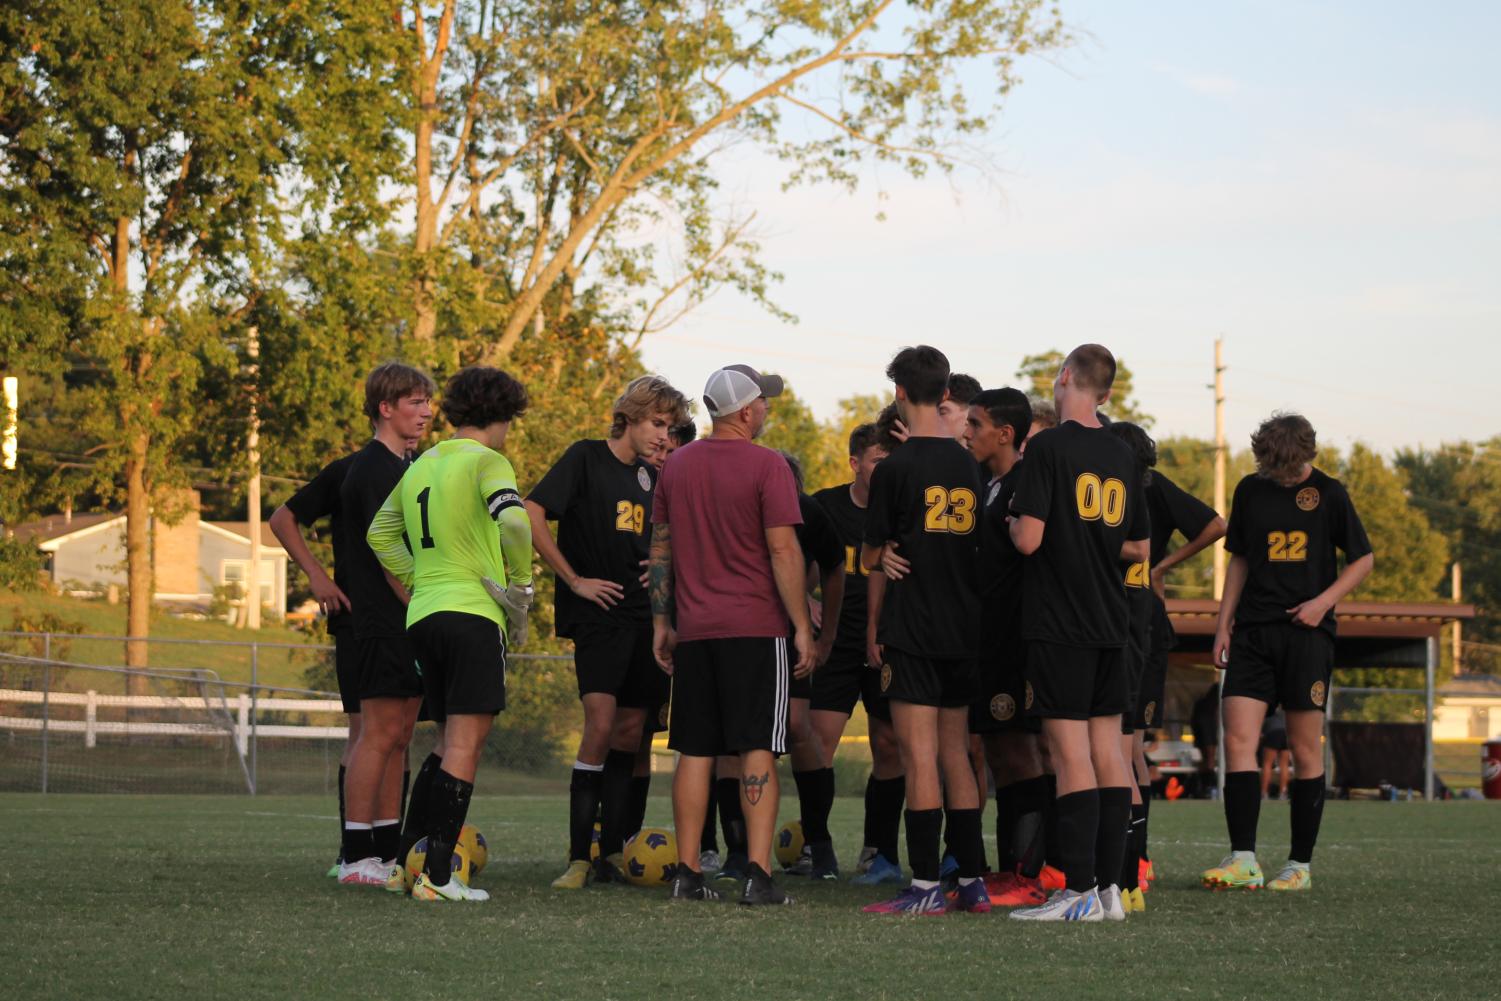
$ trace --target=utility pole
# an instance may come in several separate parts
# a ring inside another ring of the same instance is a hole
[[[1453,624],[1452,647],[1452,660],[1455,676],[1461,675],[1464,671],[1462,660],[1462,629],[1460,621],[1456,618]],[[1462,579],[1460,562],[1456,561],[1452,566],[1451,579],[1452,601],[1457,604],[1461,601],[1461,589]]]
[[[1225,401],[1223,351],[1223,338],[1216,338],[1214,348],[1215,453],[1214,458],[1214,510],[1221,516],[1226,516],[1226,480],[1227,448],[1225,434],[1224,411]],[[1217,602],[1222,598],[1226,571],[1226,558],[1223,539],[1215,541],[1213,548],[1213,596]]]
[[[246,602],[243,623],[245,628],[259,630],[261,623],[261,607],[259,585],[262,543],[261,536],[261,477],[259,447],[258,388],[258,365],[259,347],[258,328],[253,326],[249,328],[247,351],[249,362],[248,372],[251,388],[248,440],[247,445],[249,465],[248,504],[248,533],[250,540],[250,558],[245,576]]]
[[[19,397],[18,390],[18,378],[14,376],[6,376],[3,380],[4,411],[3,418],[3,442],[0,442],[0,463],[6,471],[16,469],[18,448],[17,439]]]

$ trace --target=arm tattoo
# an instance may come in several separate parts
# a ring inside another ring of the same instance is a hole
[[[648,570],[648,589],[652,612],[659,615],[671,615],[673,611],[673,587],[672,560],[670,540],[670,527],[666,524],[653,525],[650,544]]]
[[[765,788],[769,781],[770,775],[769,771],[759,776],[748,775],[743,777],[742,781],[747,802],[752,805],[758,804]]]

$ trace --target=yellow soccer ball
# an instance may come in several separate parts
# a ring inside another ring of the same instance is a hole
[[[596,822],[593,827],[590,849],[590,858],[591,862],[597,860],[600,855],[601,826],[600,822]]]
[[[465,823],[462,828],[458,842],[467,852],[474,875],[479,875],[484,869],[488,861],[488,844],[484,836],[474,825]]]
[[[793,820],[783,825],[776,833],[774,840],[774,852],[776,860],[784,869],[796,864],[802,853],[805,841],[801,820]]]
[[[671,882],[677,865],[677,848],[673,832],[660,828],[644,828],[627,842],[624,849],[624,875],[629,882],[638,886],[662,886]]]
[[[426,837],[418,840],[409,851],[403,867],[403,876],[406,887],[410,891],[416,879],[424,870],[428,845]],[[472,855],[463,843],[455,845],[451,865],[451,873],[462,880],[466,885],[470,885],[473,877],[479,872],[472,864]]]

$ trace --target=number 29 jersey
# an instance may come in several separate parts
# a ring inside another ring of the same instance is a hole
[[[898,554],[911,563],[911,570],[903,579],[887,583],[877,641],[915,656],[939,659],[976,658],[978,651],[980,608],[978,568],[983,495],[978,466],[966,449],[950,438],[914,437],[899,445],[873,472],[863,542],[874,547],[895,540]]]
[[[1124,542],[1149,538],[1149,524],[1141,483],[1130,448],[1107,431],[1070,421],[1041,432],[1028,442],[1012,504],[1012,514],[1032,516],[1046,523],[1041,547],[1025,560],[1024,635],[1028,639],[1075,647],[1099,648],[1122,647],[1127,641],[1128,611],[1120,554]]]

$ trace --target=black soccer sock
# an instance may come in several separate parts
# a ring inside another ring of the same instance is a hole
[[[1100,790],[1092,788],[1060,796],[1056,801],[1058,838],[1061,867],[1065,875],[1067,889],[1084,893],[1096,885],[1096,845],[1101,815]]]
[[[1291,804],[1291,847],[1288,860],[1305,864],[1310,863],[1319,832],[1325,799],[1325,777],[1321,775],[1315,778],[1292,780],[1289,784],[1289,793]]]
[[[447,885],[451,874],[452,856],[465,819],[474,788],[473,784],[440,770],[432,786],[431,824],[424,870],[433,886]]]
[[[1045,776],[1039,776],[1013,784],[1012,791],[1014,821],[1009,839],[1017,855],[1016,870],[1022,876],[1033,879],[1037,878],[1044,863],[1046,836],[1045,816],[1051,801],[1050,788]]]
[[[1138,852],[1140,858],[1149,862],[1150,857],[1148,850],[1148,837],[1150,806],[1152,789],[1151,784],[1138,786],[1141,799],[1141,823],[1138,842]]]
[[[411,786],[401,838],[399,861],[404,861],[415,843],[427,834],[430,822],[431,786],[441,768],[441,756],[433,752],[424,759]]]
[[[905,797],[905,779],[903,775],[895,778],[877,781],[877,798],[873,845],[881,856],[894,865],[899,864],[899,840]]]
[[[1106,787],[1098,790],[1099,798],[1099,821],[1096,837],[1096,885],[1102,888],[1111,885],[1118,885],[1131,827],[1131,792],[1129,787]]]
[[[650,792],[651,778],[649,774],[645,776],[633,776],[630,785],[630,801],[626,829],[634,832],[639,831],[644,827],[645,816]]]
[[[939,881],[941,863],[939,851],[940,833],[943,823],[943,810],[939,809],[905,811],[909,866],[912,871],[912,879],[933,882]]]
[[[716,782],[717,799],[727,854],[744,856],[748,856],[748,848],[746,826],[740,798],[740,780],[736,778],[718,778]]]
[[[1145,812],[1142,804],[1131,804],[1129,830],[1125,854],[1122,861],[1120,885],[1122,889],[1136,889],[1139,885],[1139,878],[1141,858],[1141,845],[1145,831]]]
[[[351,864],[375,856],[376,853],[371,825],[362,823],[357,824],[346,821],[342,834],[341,851],[344,862]]]
[[[342,854],[343,834],[346,817],[345,779],[347,768],[341,764],[338,774],[339,831],[340,833],[341,855],[342,861]]]
[[[978,878],[984,872],[984,859],[982,829],[982,810],[978,808],[968,809],[951,809],[947,811],[947,824],[951,832],[951,849],[958,864],[958,877],[963,878]]]
[[[584,766],[577,761],[570,776],[569,861],[589,861],[591,854],[594,826],[599,811],[601,790],[603,779],[603,766]]]
[[[717,805],[718,791],[717,782],[711,781],[706,808],[706,816],[702,829],[700,849],[701,854],[709,851],[718,852],[718,818]]]
[[[1017,865],[1016,853],[1019,849],[1013,844],[1012,836],[1015,829],[1016,813],[1017,783],[1009,783],[1005,785],[998,785],[995,790],[996,814],[995,826],[997,845],[997,872],[1013,872]]]
[[[820,768],[804,771],[794,771],[793,776],[798,793],[803,831],[805,842],[811,845],[829,843],[832,839],[828,827],[828,820],[834,799],[834,772],[832,768]]]
[[[1044,813],[1044,860],[1046,864],[1058,869],[1063,870],[1063,849],[1059,832],[1056,775],[1044,774],[1046,793],[1043,809]]]
[[[635,756],[632,752],[610,750],[605,760],[600,789],[601,823],[600,856],[603,857],[621,852],[625,838],[635,834],[637,829],[627,829],[626,814],[629,806],[630,784],[634,768]]]
[[[1255,770],[1228,772],[1225,777],[1224,798],[1224,809],[1232,851],[1255,852],[1258,820],[1261,801],[1259,774]]]
[[[400,836],[401,826],[399,820],[392,819],[383,821],[376,821],[372,827],[372,839],[376,856],[383,861],[392,861],[396,860],[400,845]]]

